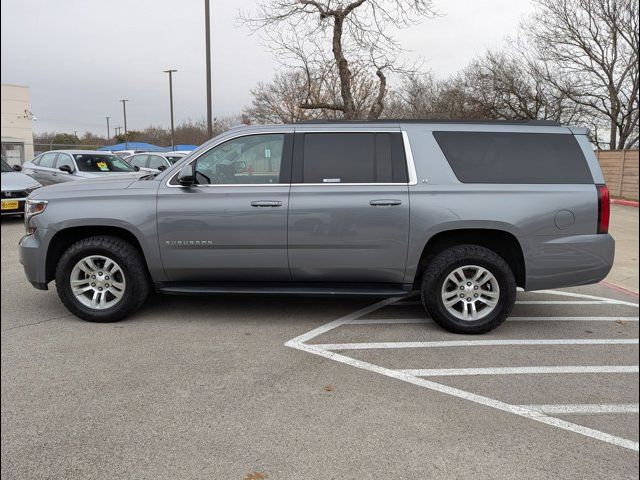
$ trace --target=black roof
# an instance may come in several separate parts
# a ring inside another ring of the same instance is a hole
[[[458,124],[491,124],[545,126],[563,126],[559,123],[551,120],[485,120],[481,119],[477,120],[462,120],[440,119],[381,119],[369,120],[317,119],[298,122],[294,124],[324,124],[357,123],[419,123],[437,124],[441,123]]]

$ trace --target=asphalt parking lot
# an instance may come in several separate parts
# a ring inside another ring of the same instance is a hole
[[[19,220],[2,220],[2,478],[124,478],[281,479],[528,478],[638,478],[638,297],[603,285],[521,294],[509,322],[490,334],[472,337],[449,334],[427,320],[415,297],[391,300],[260,297],[153,297],[145,308],[129,320],[114,324],[89,324],[74,318],[62,307],[54,291],[40,292],[28,286],[18,262],[16,244],[24,228]]]

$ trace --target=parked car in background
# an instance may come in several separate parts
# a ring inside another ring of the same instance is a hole
[[[169,152],[164,153],[147,152],[143,153],[138,153],[128,157],[126,157],[126,161],[135,167],[138,167],[141,171],[156,172],[163,171],[185,156],[183,153]]]
[[[4,159],[1,162],[2,167],[1,174],[1,215],[21,215],[24,211],[24,203],[28,195],[33,191],[42,185],[32,178],[20,172],[21,168],[18,164],[12,168]]]
[[[138,170],[122,159],[109,152],[105,152],[86,150],[60,150],[46,152],[23,165],[23,171],[43,185],[47,185],[103,176],[139,176]]]

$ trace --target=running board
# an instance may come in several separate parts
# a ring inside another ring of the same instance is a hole
[[[311,296],[404,296],[412,290],[412,285],[380,284],[320,284],[298,283],[248,283],[230,282],[226,283],[192,282],[177,282],[173,283],[156,284],[156,290],[160,293],[176,295],[204,295],[227,294],[296,295]]]

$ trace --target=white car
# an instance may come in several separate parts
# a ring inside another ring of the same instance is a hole
[[[24,211],[24,203],[28,195],[34,190],[42,185],[32,178],[20,172],[21,167],[16,164],[13,168],[2,159],[1,188],[1,215],[21,215]]]

